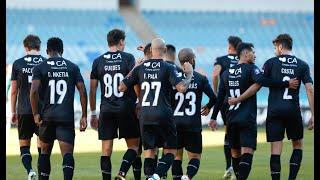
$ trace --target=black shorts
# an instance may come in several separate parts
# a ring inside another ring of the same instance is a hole
[[[18,131],[19,139],[21,140],[26,139],[30,139],[32,138],[34,133],[38,136],[39,134],[39,129],[37,125],[35,124],[33,115],[32,114],[29,114],[25,115],[18,115]]]
[[[66,142],[70,144],[74,145],[75,133],[75,131],[74,122],[66,122],[48,121],[43,121],[39,128],[39,139],[45,143],[53,143],[55,139]]]
[[[123,138],[127,139],[132,138],[139,138],[140,134],[139,133],[139,121],[135,116],[134,111],[131,113],[122,113],[102,112],[100,113],[99,118],[98,128],[99,140],[112,140],[116,138],[120,138],[119,139]]]
[[[224,103],[222,106],[220,111],[221,117],[223,121],[223,122],[225,126],[227,122],[227,118],[226,114],[228,110],[229,106],[228,103]]]
[[[177,149],[181,149],[184,148],[188,151],[194,153],[202,154],[202,136],[201,132],[182,131],[180,131],[178,130],[177,133]]]
[[[143,146],[145,150],[158,148],[162,147],[166,149],[176,149],[177,145],[177,134],[175,125],[173,123],[169,123],[165,125],[143,125],[142,130],[141,128]]]
[[[288,140],[293,139],[291,140],[296,140],[303,139],[303,131],[304,131],[302,118],[300,114],[296,114],[296,116],[289,115],[286,117],[268,117],[267,115],[266,126],[267,142],[283,141],[282,140],[284,139],[284,135],[286,131],[286,133]]]
[[[241,147],[248,147],[253,149],[256,150],[257,138],[257,124],[253,122],[243,123],[234,122],[232,123],[228,123],[227,128],[228,140],[229,144],[232,149],[241,149]]]

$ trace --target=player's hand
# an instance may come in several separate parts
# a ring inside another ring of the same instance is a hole
[[[140,57],[136,59],[136,62],[135,67],[143,63],[144,59]]]
[[[137,50],[144,51],[145,47],[145,45],[143,43],[141,46],[140,44],[137,48]]]
[[[209,109],[206,105],[202,107],[201,110],[201,115],[206,116],[210,113],[210,107]]]
[[[217,127],[217,123],[216,120],[211,119],[208,124],[212,131],[214,131],[218,129]]]
[[[98,129],[98,120],[96,115],[91,115],[91,117],[90,124],[93,129],[96,130]]]
[[[193,67],[192,66],[189,62],[185,62],[183,65],[183,70],[185,74],[189,75],[193,73]]]
[[[13,124],[17,124],[18,122],[18,118],[16,113],[12,113],[11,120],[12,125]]]
[[[42,121],[39,114],[35,114],[37,115],[34,115],[34,120],[36,125],[39,126],[42,124]]]
[[[80,121],[80,132],[84,132],[86,130],[87,126],[87,117],[82,117]]]
[[[235,105],[239,103],[237,98],[231,97],[228,98],[228,103],[231,107],[231,105]]]
[[[311,117],[308,123],[308,128],[309,130],[313,130],[314,128],[314,116],[311,116]]]
[[[292,79],[291,79],[287,82],[289,82],[289,87],[287,88],[293,89],[297,89],[297,88],[299,85],[299,80],[296,79],[298,78],[294,78]]]

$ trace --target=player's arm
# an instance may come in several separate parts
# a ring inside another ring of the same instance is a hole
[[[98,125],[96,110],[96,93],[98,85],[98,80],[96,79],[90,79],[90,84],[89,97],[89,101],[91,114],[91,118],[90,122],[91,126],[93,129],[97,129]]]
[[[186,78],[181,81],[175,85],[176,88],[178,92],[185,93],[188,88],[192,78],[193,74],[193,69],[192,65],[188,62],[187,62],[183,64],[183,70],[186,75]],[[171,84],[175,84],[177,78],[176,76],[176,72],[177,72],[175,68],[173,66],[174,71],[172,71],[170,79],[171,83]]]
[[[223,104],[224,100],[224,99],[226,95],[225,82],[224,84],[223,79],[220,79],[218,94],[216,102],[214,106],[214,108],[211,116],[211,120],[209,122],[209,126],[212,130],[216,130],[217,128],[217,124],[216,122],[217,116]]]
[[[17,97],[18,91],[17,82],[16,80],[12,80],[11,83],[11,111],[12,115],[11,120],[12,123],[16,123],[17,122],[17,118],[16,107]]]
[[[82,109],[82,116],[80,122],[80,131],[85,131],[87,127],[87,94],[86,89],[83,78],[80,72],[80,70],[78,66],[76,66],[76,70],[75,71],[76,75],[75,76],[75,80],[76,84],[75,84],[79,92],[80,96],[80,101]]]
[[[134,86],[134,90],[135,92],[137,97],[140,97],[140,94],[141,90],[140,85],[136,85]]]
[[[209,96],[209,102],[203,107],[202,108],[201,115],[203,115],[207,116],[209,114],[210,110],[216,102],[217,100],[216,95],[214,93],[212,88],[211,87],[207,78],[205,78],[204,83],[204,87],[203,91],[207,96],[208,98]]]
[[[233,105],[237,104],[254,95],[255,94],[260,90],[261,86],[260,84],[255,83],[253,84],[242,94],[238,97],[230,97],[228,100],[229,105]]]
[[[308,125],[308,129],[311,130],[314,128],[314,89],[312,83],[306,83],[305,86],[308,100],[310,109],[311,111],[311,119],[309,121]]]
[[[222,69],[222,66],[219,64],[217,64],[215,63],[212,74],[213,87],[213,91],[216,96],[218,94],[218,90],[219,76]]]
[[[39,126],[42,122],[40,118],[39,111],[38,103],[39,101],[39,88],[41,84],[41,81],[39,80],[32,80],[32,82],[30,92],[30,101],[33,114],[35,123]]]

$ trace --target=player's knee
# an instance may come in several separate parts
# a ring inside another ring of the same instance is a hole
[[[254,149],[247,147],[242,147],[241,149],[241,153],[244,154],[253,154],[254,153]]]
[[[201,154],[197,153],[193,153],[189,152],[188,155],[189,159],[199,159],[200,161],[201,157]]]
[[[68,168],[73,169],[74,167],[74,158],[72,154],[70,153],[66,153],[63,157],[63,169],[66,168]]]
[[[241,156],[241,150],[239,149],[231,149],[231,154],[233,158],[240,158]]]
[[[292,141],[292,145],[293,149],[302,149],[302,143],[303,145],[302,140],[302,139],[298,140],[294,140]]]
[[[102,156],[111,156],[112,152],[112,147],[106,147],[104,148],[103,148],[102,152]]]

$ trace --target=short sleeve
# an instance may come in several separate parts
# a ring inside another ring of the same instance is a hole
[[[308,65],[309,64],[304,64],[302,72],[302,81],[304,84],[308,83],[312,83],[313,85],[313,81],[310,74],[310,69]]]
[[[261,70],[256,66],[254,64],[254,66],[251,70],[251,77],[254,82],[260,82],[258,81],[262,78],[263,74]]]
[[[270,60],[267,60],[264,64],[262,68],[263,72],[263,75],[266,77],[270,77],[271,65]]]
[[[90,79],[98,79],[98,67],[97,69],[98,65],[98,59],[97,59],[93,62],[92,69],[90,76]]]
[[[42,65],[38,65],[34,67],[32,73],[32,80],[41,80],[42,78],[41,68],[39,67]]]
[[[131,87],[139,83],[138,80],[138,76],[139,66],[138,66],[134,68],[129,75],[124,78],[122,82],[128,87]]]
[[[84,81],[79,68],[77,65],[75,68],[75,81],[76,83],[80,82],[84,82]]]
[[[222,62],[221,62],[220,58],[216,58],[215,63],[214,61],[214,66],[217,65],[223,66]]]
[[[130,54],[128,60],[128,72],[129,72],[134,68],[135,64],[135,60],[134,56]]]
[[[178,72],[177,69],[178,68],[173,67],[175,66],[170,65],[168,67],[167,65],[169,72],[169,81],[173,87],[174,86],[175,86],[182,81],[183,74],[182,72]]]
[[[11,81],[12,80],[17,80],[18,78],[18,71],[16,65],[17,67],[16,63],[17,62],[15,62],[12,67]]]

